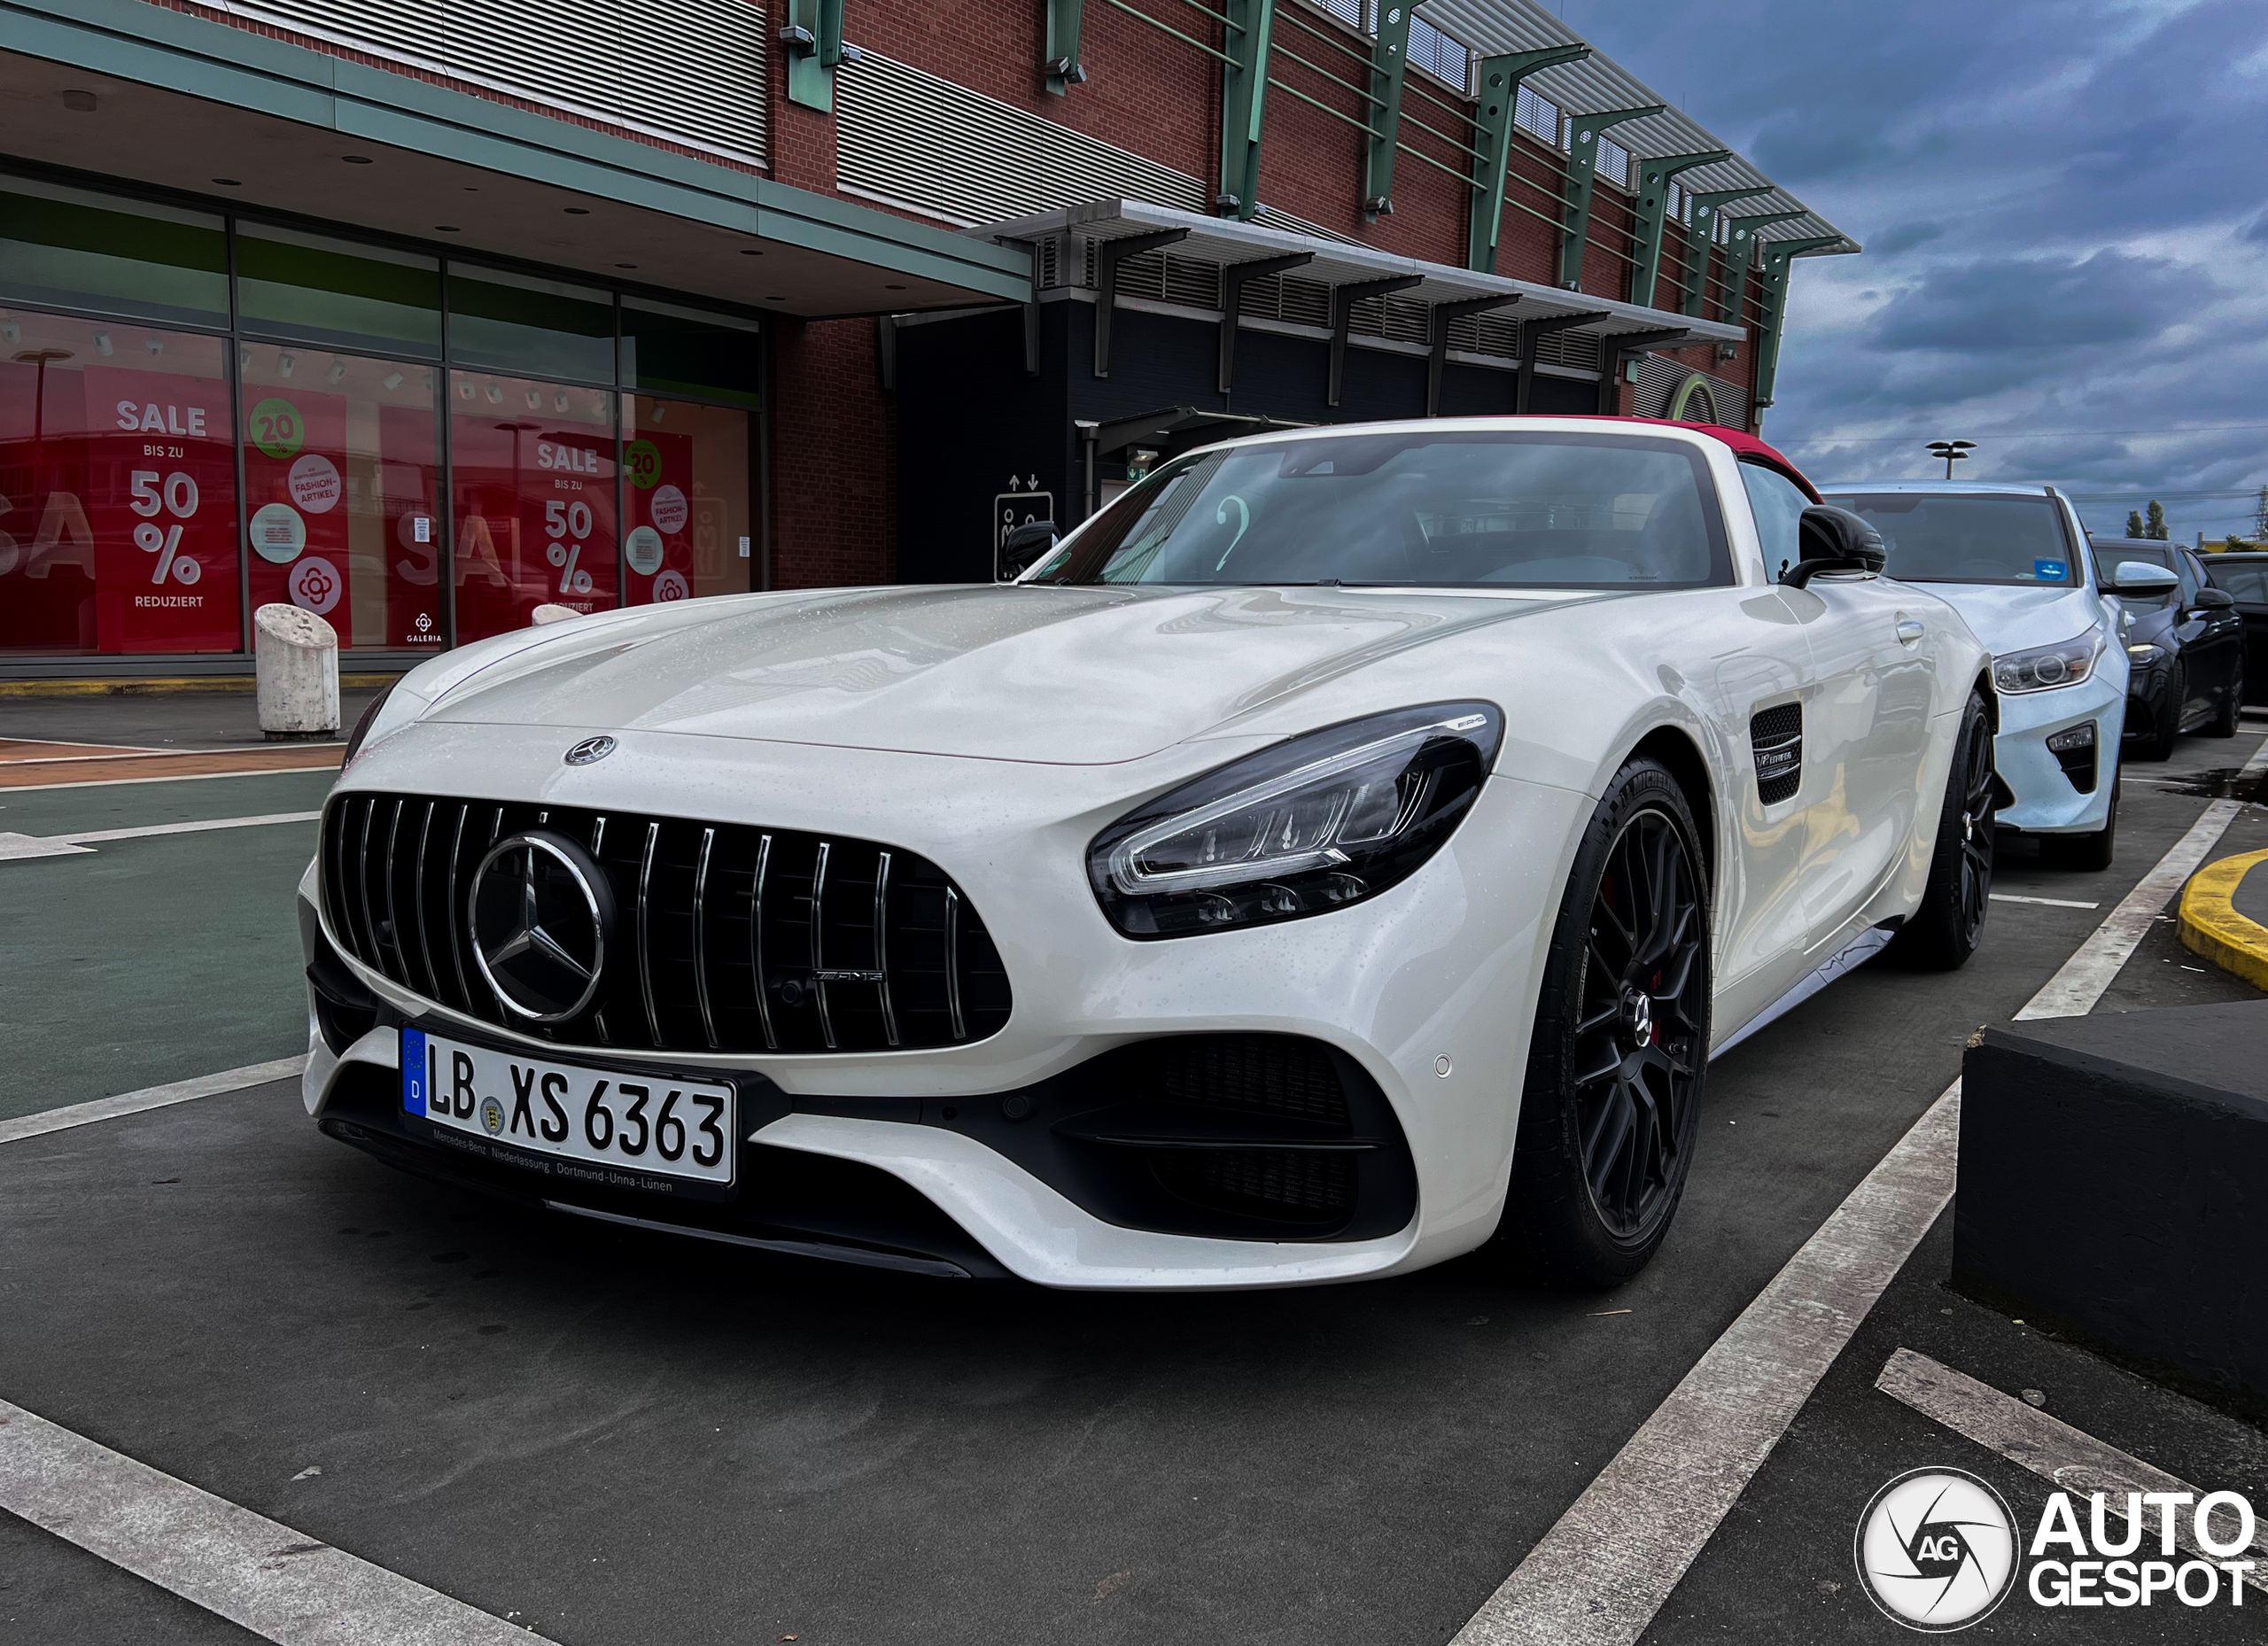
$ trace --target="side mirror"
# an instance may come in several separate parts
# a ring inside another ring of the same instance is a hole
[[[2194,602],[2196,609],[2217,610],[2234,608],[2236,602],[2234,596],[2225,590],[2209,586],[2200,589]]]
[[[2124,561],[2116,566],[2112,581],[2107,592],[2123,595],[2147,596],[2163,595],[2178,588],[2180,580],[2171,570],[2145,562]]]
[[[1800,559],[1795,566],[1783,570],[1781,582],[1800,587],[1821,571],[1882,572],[1886,562],[1886,547],[1879,532],[1863,518],[1852,511],[1830,505],[1812,505],[1804,509],[1799,519]]]
[[[1051,520],[1029,522],[1012,530],[1002,542],[998,555],[999,580],[1011,580],[1019,576],[1052,549],[1059,540],[1056,524]]]

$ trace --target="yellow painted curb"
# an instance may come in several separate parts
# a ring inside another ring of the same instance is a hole
[[[250,693],[255,689],[255,677],[247,675],[173,678],[66,679],[0,680],[0,699],[7,698],[162,695],[206,693]],[[396,673],[341,674],[340,686],[346,690],[373,689],[387,685],[400,677]]]
[[[2233,905],[2233,896],[2249,869],[2268,859],[2268,849],[2227,858],[2210,865],[2194,875],[2184,891],[2179,905],[2179,934],[2184,947],[2257,987],[2268,991],[2268,929],[2239,912]]]

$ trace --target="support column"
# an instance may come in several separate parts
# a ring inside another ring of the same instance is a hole
[[[1184,240],[1190,231],[1186,229],[1172,229],[1096,242],[1099,295],[1094,322],[1093,375],[1099,378],[1108,377],[1110,346],[1118,268],[1126,258]]]
[[[843,0],[788,0],[788,22],[780,29],[780,38],[786,50],[788,68],[785,93],[789,100],[824,113],[833,113],[833,73],[845,58],[843,40]]]
[[[1539,345],[1544,335],[1613,318],[1611,311],[1597,311],[1535,317],[1525,321],[1521,329],[1515,407],[1515,415],[1526,415],[1530,410],[1531,392]]]
[[[1758,410],[1772,405],[1786,307],[1790,268],[1794,258],[1806,252],[1845,244],[1840,235],[1767,241],[1756,255],[1760,264],[1761,299],[1765,313],[1760,326],[1751,396],[1751,406]]]
[[[1384,295],[1423,283],[1424,276],[1413,275],[1336,284],[1332,289],[1332,323],[1326,405],[1335,408],[1340,403],[1344,361],[1354,304],[1368,297]]]
[[[1305,266],[1313,261],[1314,252],[1295,252],[1230,264],[1223,268],[1223,312],[1220,329],[1217,384],[1219,392],[1224,396],[1231,392],[1235,347],[1242,290],[1253,280]]]
[[[1682,312],[1689,317],[1703,317],[1705,310],[1708,270],[1714,242],[1713,229],[1719,210],[1725,205],[1773,192],[1770,184],[1708,192],[1691,195],[1692,217],[1688,234],[1688,264],[1682,283]]]
[[[1216,214],[1249,221],[1259,211],[1259,176],[1265,98],[1276,0],[1223,0],[1223,13],[1228,20],[1224,50],[1231,60],[1223,64],[1222,132],[1220,182],[1214,205]]]
[[[1751,260],[1758,244],[1757,231],[1767,225],[1798,220],[1807,214],[1801,212],[1783,212],[1728,219],[1730,225],[1723,305],[1718,319],[1732,324],[1745,325],[1745,285]]]
[[[1565,200],[1560,264],[1560,284],[1567,290],[1580,291],[1595,177],[1597,141],[1605,129],[1614,125],[1665,113],[1666,105],[1659,105],[1568,117],[1573,133],[1567,163]]]
[[[1479,67],[1480,97],[1473,124],[1475,156],[1468,239],[1468,268],[1487,273],[1495,272],[1501,218],[1505,200],[1509,157],[1513,146],[1518,92],[1520,82],[1530,74],[1557,64],[1586,59],[1591,53],[1588,45],[1574,44],[1483,58]]]
[[[1620,415],[1620,392],[1624,366],[1630,357],[1677,343],[1691,335],[1686,328],[1676,328],[1615,335],[1601,338],[1602,370],[1596,411],[1603,416]]]
[[[1394,171],[1405,75],[1407,44],[1417,0],[1381,0],[1372,54],[1371,82],[1372,131],[1367,136],[1363,206],[1366,219],[1374,221],[1379,214],[1391,214]]]
[[[1658,157],[1639,157],[1640,187],[1638,195],[1636,260],[1633,273],[1630,300],[1643,307],[1654,307],[1654,292],[1658,277],[1667,214],[1670,179],[1686,170],[1732,158],[1731,151],[1723,150]]]
[[[1430,418],[1440,415],[1440,402],[1451,322],[1457,317],[1497,310],[1518,304],[1520,295],[1514,293],[1434,303],[1430,314],[1431,334],[1425,415]]]
[[[1046,34],[1043,66],[1045,90],[1051,95],[1064,96],[1068,85],[1084,83],[1087,77],[1081,58],[1084,0],[1046,0]]]

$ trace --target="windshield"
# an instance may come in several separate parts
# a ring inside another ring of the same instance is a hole
[[[2083,580],[2083,571],[2072,558],[2059,507],[2047,496],[1888,494],[1830,495],[1827,501],[1860,515],[1882,534],[1887,551],[1886,574],[1907,582],[2076,586]]]
[[[1712,481],[1699,449],[1683,441],[1613,435],[1435,432],[1421,429],[1385,434],[1323,437],[1193,454],[1162,468],[1079,530],[1033,573],[1030,581],[1079,584],[1256,585],[1309,584],[1569,587],[1687,587],[1730,581],[1729,562]]]

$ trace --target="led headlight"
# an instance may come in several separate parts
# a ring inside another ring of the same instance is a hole
[[[2087,679],[2104,647],[2104,635],[2099,624],[2072,640],[2053,645],[2000,655],[1994,659],[1993,674],[1996,689],[2004,694],[2021,694],[2075,685]]]
[[[1091,880],[1106,914],[1122,934],[1145,939],[1201,934],[1319,914],[1372,897],[1407,878],[1446,841],[1475,800],[1502,741],[1502,715],[1493,703],[1462,702],[1410,708],[1353,721],[1287,741],[1161,796],[1114,824],[1092,842],[1087,858]]]
[[[2164,648],[2154,644],[2144,643],[2140,644],[2130,644],[2127,648],[2129,656],[2134,663],[2146,665],[2154,664],[2165,655]]]

